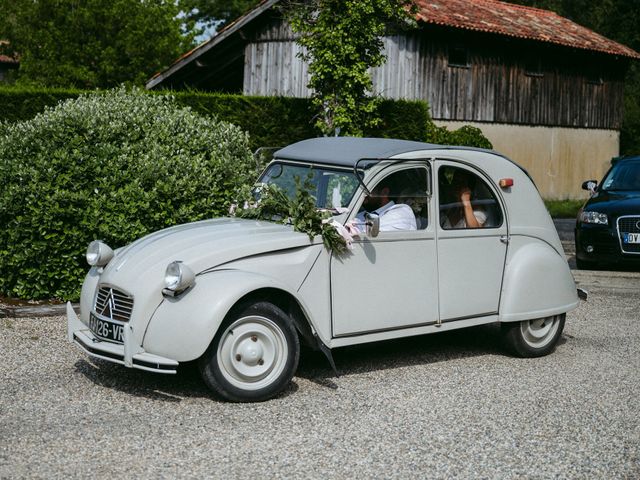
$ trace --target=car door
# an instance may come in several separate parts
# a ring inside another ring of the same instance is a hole
[[[384,231],[384,216],[381,217],[381,230],[376,238],[362,234],[354,243],[354,248],[349,254],[340,256],[332,255],[331,269],[332,328],[334,337],[356,335],[436,323],[438,316],[438,297],[436,253],[436,222],[432,220],[435,212],[430,194],[432,190],[430,168],[427,162],[394,165],[383,171],[373,179],[374,189],[385,181],[395,185],[391,195],[396,204],[411,205],[416,219],[416,230]],[[362,195],[355,211],[361,206],[366,195]]]
[[[440,318],[443,322],[472,317],[494,314],[498,312],[508,239],[507,223],[501,198],[493,182],[479,170],[464,164],[446,160],[437,160],[435,164],[437,179],[437,242]],[[481,226],[467,225],[465,207],[469,216],[472,211],[473,217]],[[465,191],[469,197],[466,202],[461,200]]]

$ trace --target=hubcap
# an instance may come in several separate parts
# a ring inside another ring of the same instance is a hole
[[[287,342],[284,333],[277,324],[265,317],[257,316],[248,316],[237,320],[228,327],[223,334],[217,350],[218,365],[222,374],[230,383],[239,388],[247,390],[255,390],[268,386],[278,378],[284,369],[288,358]]]
[[[542,348],[548,344],[554,337],[558,329],[559,323],[560,323],[559,316],[552,316],[539,319],[524,321],[520,324],[522,336],[525,342],[530,346],[534,348]]]

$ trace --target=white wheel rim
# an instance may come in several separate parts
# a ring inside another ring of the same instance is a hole
[[[558,329],[560,321],[558,316],[552,316],[539,319],[524,321],[521,322],[520,326],[523,339],[528,345],[534,348],[543,348],[552,341]]]
[[[230,325],[224,332],[219,343],[217,354],[218,365],[223,376],[233,385],[244,390],[258,390],[271,384],[278,378],[285,368],[288,357],[287,341],[283,331],[274,322],[267,318],[259,316],[248,316],[237,320]]]

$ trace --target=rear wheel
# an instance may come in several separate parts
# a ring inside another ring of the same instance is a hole
[[[296,329],[289,317],[279,307],[267,302],[258,302],[250,305],[245,305],[232,311],[219,330],[212,343],[199,362],[202,377],[209,388],[225,399],[238,402],[262,401],[273,397],[282,391],[290,382],[297,368],[299,357],[300,347]]]
[[[502,330],[506,345],[509,350],[516,355],[522,357],[537,357],[546,355],[552,352],[556,345],[561,335],[564,328],[566,314],[558,315],[531,320],[527,320],[519,322],[502,323]]]

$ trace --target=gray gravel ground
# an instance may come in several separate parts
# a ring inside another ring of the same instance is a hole
[[[336,378],[320,356],[306,353],[291,388],[281,397],[261,404],[224,404],[211,397],[191,365],[172,377],[140,372],[91,359],[66,341],[63,317],[0,319],[0,478],[362,478],[640,478],[640,335],[637,324],[640,319],[640,274],[576,273],[578,283],[592,291],[589,301],[569,316],[564,335],[555,354],[539,359],[518,359],[503,355],[494,326],[338,350],[335,358],[342,375]]]

